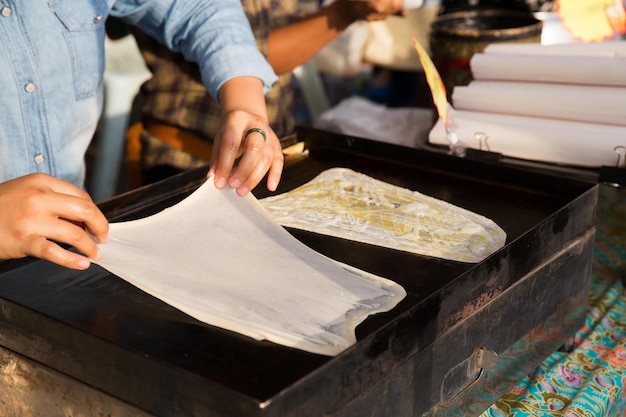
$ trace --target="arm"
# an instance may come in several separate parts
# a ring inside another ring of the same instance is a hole
[[[71,184],[45,174],[31,174],[0,184],[0,240],[0,259],[22,258],[28,256],[34,256],[73,269],[87,269],[90,264],[89,258],[96,259],[100,258],[100,252],[91,234],[101,243],[107,240],[108,222],[97,206],[86,192]],[[69,244],[86,256],[64,249],[56,242]]]
[[[391,15],[401,13],[403,6],[403,0],[374,0],[370,1],[348,0],[337,0],[319,11],[297,22],[271,31],[268,40],[268,60],[276,73],[281,74],[288,72],[312,58],[319,50],[336,38],[351,24],[359,20],[375,21],[384,19]]]
[[[236,189],[240,195],[244,195],[258,184],[269,169],[268,188],[273,191],[278,183],[282,169],[282,153],[278,139],[269,126],[263,93],[268,92],[277,77],[271,67],[258,49],[247,19],[238,0],[167,2],[142,2],[141,13],[137,12],[132,1],[116,1],[115,12],[129,23],[138,27],[175,52],[181,52],[187,60],[198,63],[203,82],[210,94],[219,101],[224,116],[219,131],[214,140],[213,155],[209,175],[215,175],[215,184],[219,189],[227,184]],[[244,136],[248,129],[255,127],[266,132],[267,142],[259,134],[251,135],[245,140]],[[178,7],[177,13],[171,13],[170,8]],[[235,160],[241,157],[234,171]]]

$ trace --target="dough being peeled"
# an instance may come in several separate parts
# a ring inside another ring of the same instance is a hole
[[[269,216],[253,195],[239,197],[232,188],[218,190],[210,178],[188,197],[179,203],[152,216],[137,220],[110,224],[109,242],[99,245],[103,255],[96,263],[141,289],[203,322],[245,335],[324,355],[335,355],[356,342],[355,327],[369,315],[391,309],[407,295],[401,286],[391,281],[339,263],[309,248],[293,237]]]

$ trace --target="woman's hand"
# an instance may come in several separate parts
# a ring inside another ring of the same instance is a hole
[[[219,91],[219,96],[223,114],[220,130],[214,140],[211,164],[208,176],[215,175],[215,187],[222,188],[227,185],[236,189],[239,196],[244,196],[251,190],[268,174],[267,187],[270,191],[275,191],[281,178],[284,161],[282,150],[279,140],[267,122],[265,99],[263,94],[261,81],[253,77],[237,77],[226,82]]]
[[[108,230],[108,221],[86,192],[71,184],[45,174],[31,174],[0,184],[0,259],[20,258],[28,256],[34,256],[73,269],[87,269],[90,265],[90,259],[99,259],[100,253],[93,236],[100,242],[106,242]],[[64,243],[70,245],[85,256],[62,248],[58,243]]]

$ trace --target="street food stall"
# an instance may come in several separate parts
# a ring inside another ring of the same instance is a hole
[[[303,143],[305,151],[288,160],[277,195],[295,189],[331,167],[349,168],[387,183],[423,193],[490,218],[507,233],[503,247],[479,262],[459,262],[287,227],[292,236],[326,257],[398,283],[408,295],[389,311],[367,317],[356,329],[356,343],[332,357],[251,338],[199,321],[98,266],[82,271],[68,270],[40,260],[30,259],[0,262],[0,355],[3,364],[0,400],[10,415],[221,416],[355,416],[478,415],[523,376],[518,370],[532,368],[557,349],[570,343],[576,331],[584,324],[592,255],[598,183],[414,148],[410,148],[309,128],[300,128],[294,140]],[[181,201],[203,183],[207,169],[197,169],[115,197],[99,204],[111,223],[147,217]],[[253,192],[259,200],[270,194],[259,186]]]

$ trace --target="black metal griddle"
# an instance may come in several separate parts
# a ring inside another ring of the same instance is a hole
[[[368,317],[357,329],[358,343],[335,357],[321,356],[246,337],[201,323],[94,265],[84,272],[67,270],[44,261],[30,259],[0,262],[0,346],[87,387],[155,416],[410,416],[455,413],[466,408],[481,409],[471,402],[486,391],[496,395],[508,387],[494,388],[505,365],[507,349],[557,321],[557,330],[540,344],[528,343],[528,358],[539,361],[567,341],[583,323],[591,259],[597,187],[594,183],[555,176],[315,130],[301,128],[296,135],[306,143],[307,155],[286,165],[278,193],[307,182],[325,169],[341,166],[438,198],[493,219],[508,235],[505,247],[477,265],[437,259],[297,230],[289,230],[298,239],[327,256],[400,283],[409,295],[390,312]],[[99,205],[111,221],[129,220],[150,215],[184,198],[202,182],[207,169],[198,169],[110,199]],[[484,353],[498,353],[499,366],[487,366]],[[269,194],[262,185],[253,191],[259,199]]]

